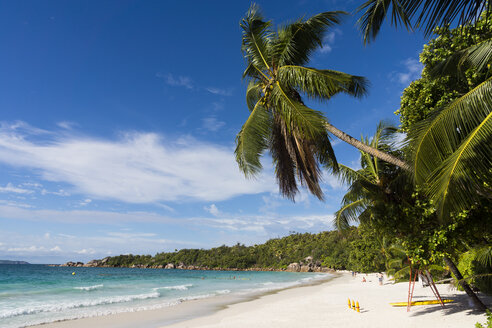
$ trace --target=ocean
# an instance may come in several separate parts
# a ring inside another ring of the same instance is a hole
[[[209,271],[115,268],[91,268],[53,267],[45,265],[0,265],[0,326],[4,328],[16,328],[62,320],[163,308],[177,305],[188,300],[211,298],[226,294],[242,296],[276,290],[307,283],[320,279],[326,279],[326,274],[280,272]]]

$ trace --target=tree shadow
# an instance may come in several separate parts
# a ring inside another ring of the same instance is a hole
[[[410,311],[412,316],[419,316],[429,314],[427,313],[441,312],[444,314],[450,314],[463,312],[467,315],[473,315],[482,314],[483,312],[478,310],[474,308],[472,301],[466,294],[456,294],[445,297],[445,299],[451,299],[455,301],[451,303],[445,303],[444,308],[439,304],[434,305],[430,305],[412,306]],[[489,309],[492,302],[492,297],[481,295],[479,297]],[[414,301],[419,300],[419,298],[424,298],[428,299],[430,298],[421,296],[419,297],[414,297]]]

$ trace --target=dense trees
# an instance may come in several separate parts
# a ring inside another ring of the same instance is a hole
[[[163,265],[170,263],[177,265],[181,263],[187,266],[207,267],[211,269],[221,268],[226,269],[268,268],[279,269],[285,269],[290,263],[303,261],[306,257],[311,256],[314,262],[318,261],[327,267],[335,269],[346,269],[367,272],[373,272],[380,269],[379,262],[375,261],[360,262],[361,258],[374,258],[374,254],[380,254],[380,249],[374,246],[374,242],[371,237],[355,228],[351,228],[343,235],[336,231],[324,232],[316,234],[304,233],[293,233],[287,237],[272,239],[263,244],[251,246],[247,246],[239,244],[230,247],[225,245],[207,250],[201,249],[183,249],[178,251],[158,253],[153,257],[149,255],[122,255],[111,257],[107,260],[107,265],[119,267],[130,267],[134,265],[150,266]]]

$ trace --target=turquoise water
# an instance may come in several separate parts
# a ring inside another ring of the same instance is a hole
[[[325,274],[274,272],[193,271],[183,270],[112,268],[87,268],[53,267],[42,265],[0,265],[0,326],[7,328],[21,327],[60,320],[162,308],[176,305],[187,300],[206,298],[227,294],[245,294],[279,289],[304,283],[317,279],[326,278]]]

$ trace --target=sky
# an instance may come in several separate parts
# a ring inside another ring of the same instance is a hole
[[[293,203],[279,194],[269,156],[263,158],[264,170],[257,179],[245,179],[234,159],[235,136],[249,115],[245,100],[245,83],[241,78],[245,63],[240,50],[241,34],[239,23],[250,5],[249,1],[26,1],[0,1],[0,144],[0,259],[28,261],[32,263],[63,263],[67,261],[82,261],[122,254],[151,254],[185,248],[208,248],[239,243],[250,245],[297,232],[318,232],[333,229],[332,220],[346,189],[335,177],[325,173],[322,185],[326,198],[323,203],[302,190]],[[364,76],[371,82],[368,96],[360,100],[340,94],[326,103],[306,101],[310,107],[322,111],[332,124],[355,137],[372,135],[379,121],[385,120],[398,124],[397,111],[402,90],[422,73],[418,55],[426,41],[420,33],[411,33],[385,25],[376,41],[365,47],[355,24],[359,15],[347,15],[343,22],[329,31],[324,40],[324,46],[313,55],[309,66]],[[275,24],[287,23],[325,11],[343,10],[353,14],[362,1],[299,1],[258,1],[264,16]],[[357,150],[334,139],[333,144],[339,162],[357,168],[359,157]]]

